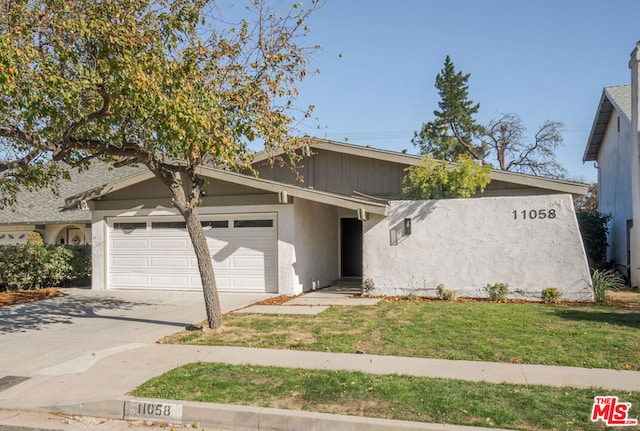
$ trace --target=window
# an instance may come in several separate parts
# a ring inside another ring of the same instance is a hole
[[[129,222],[126,222],[122,223],[114,223],[113,225],[113,229],[121,230],[126,231],[130,231],[128,232],[138,229],[146,229],[146,223],[142,222],[138,223]]]
[[[186,222],[152,222],[152,229],[186,229]]]
[[[236,228],[269,227],[273,227],[273,219],[257,219],[255,220],[234,220],[234,227]]]
[[[203,228],[205,230],[213,228],[228,228],[229,226],[229,221],[227,220],[218,220],[214,221],[202,221],[201,224]]]

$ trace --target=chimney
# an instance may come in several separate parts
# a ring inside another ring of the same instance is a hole
[[[630,266],[631,286],[640,286],[640,155],[638,133],[640,131],[639,124],[640,76],[640,42],[637,42],[635,47],[630,56],[629,67],[631,70],[631,131],[631,184],[633,219],[633,226],[630,233]]]

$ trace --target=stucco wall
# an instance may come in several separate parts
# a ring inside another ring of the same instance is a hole
[[[26,244],[27,240],[27,235],[31,232],[35,230],[35,225],[12,225],[10,226],[0,226],[0,245],[19,244]]]
[[[589,272],[570,195],[549,195],[529,197],[506,197],[421,201],[391,201],[389,218],[373,216],[364,225],[364,280],[371,279],[375,285],[372,294],[403,295],[411,293],[426,296],[435,296],[437,284],[443,283],[449,289],[457,290],[460,296],[487,297],[484,286],[489,283],[508,283],[512,298],[540,299],[540,292],[547,287],[556,287],[567,300],[588,300],[594,298],[588,282]],[[401,229],[404,218],[411,218],[411,235],[404,235]],[[542,220],[541,209],[547,215]],[[532,220],[533,210],[538,216]]]
[[[620,132],[617,127],[618,117],[617,112],[614,110],[601,145],[598,156],[599,176],[599,210],[604,213],[611,214],[612,218],[609,227],[607,261],[614,261],[621,266],[619,270],[625,270],[627,263],[627,220],[633,219],[631,193],[631,126],[625,117],[620,118]]]
[[[314,289],[327,286],[331,282],[339,277],[338,260],[338,215],[337,208],[301,199],[295,199],[294,203],[295,219],[295,258],[293,265],[298,285],[295,294]]]

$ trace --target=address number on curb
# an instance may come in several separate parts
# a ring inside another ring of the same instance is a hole
[[[514,220],[522,220],[545,219],[552,219],[556,218],[557,214],[555,209],[532,209],[528,210],[513,210],[512,213]]]
[[[158,403],[142,401],[130,401],[128,411],[129,417],[140,418],[150,418],[182,421],[182,414],[183,406],[179,404],[162,403]]]

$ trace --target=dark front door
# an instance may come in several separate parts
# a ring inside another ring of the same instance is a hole
[[[341,218],[341,273],[342,277],[362,277],[363,238],[362,227],[362,222],[356,218]]]

